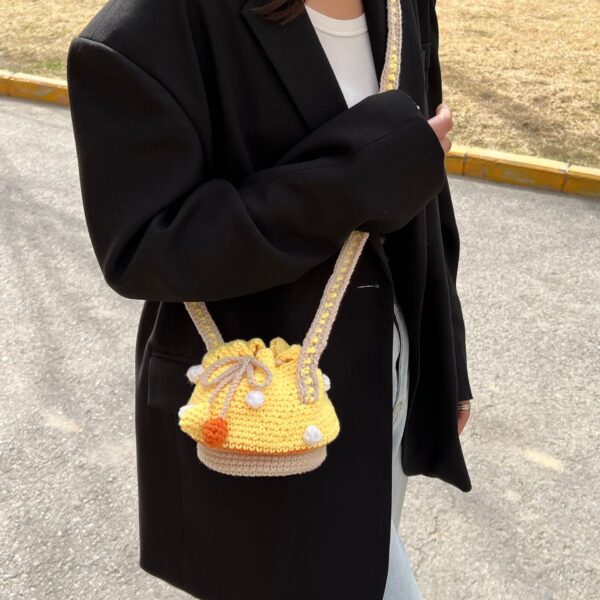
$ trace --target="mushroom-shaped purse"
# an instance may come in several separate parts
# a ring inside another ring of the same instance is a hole
[[[332,273],[328,281],[315,316],[302,344],[289,344],[278,336],[267,344],[261,339],[224,341],[204,302],[186,302],[185,306],[208,349],[200,364],[188,368],[187,376],[194,386],[190,399],[179,411],[179,427],[197,443],[197,456],[207,467],[224,474],[242,476],[282,476],[304,473],[317,468],[326,458],[326,448],[339,434],[340,424],[328,393],[332,383],[318,366],[341,302],[369,233],[354,230],[340,250]],[[399,0],[387,0],[388,35],[385,62],[380,81],[380,92],[397,88],[400,72],[402,10]]]

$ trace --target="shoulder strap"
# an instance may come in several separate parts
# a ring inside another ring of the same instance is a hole
[[[333,272],[328,281],[315,316],[302,345],[297,368],[298,388],[305,403],[316,400],[318,392],[317,368],[321,356],[325,348],[343,296],[346,290],[359,257],[369,234],[364,232],[353,231],[342,247],[335,264]]]
[[[316,400],[318,389],[317,370],[320,358],[325,348],[342,299],[369,234],[361,231],[353,231],[343,245],[336,260],[333,272],[328,281],[315,316],[303,342],[297,369],[298,385],[303,401],[308,402]],[[386,6],[387,14],[387,33],[385,61],[380,80],[379,92],[398,88],[400,77],[402,41],[402,9],[400,0],[387,0]],[[222,343],[223,338],[204,302],[186,302],[185,306],[208,350]]]

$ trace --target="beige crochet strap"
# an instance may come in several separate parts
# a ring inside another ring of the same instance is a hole
[[[210,314],[206,305],[204,302],[186,302],[185,306],[205,344],[207,351],[223,343],[223,338],[215,322]]]
[[[318,395],[318,388],[317,369],[320,358],[325,348],[343,296],[349,283],[356,264],[369,234],[364,232],[353,231],[342,247],[335,264],[333,272],[328,281],[315,316],[302,345],[297,367],[298,387],[304,402],[310,402],[316,400]]]
[[[316,314],[303,342],[297,369],[298,386],[303,402],[316,401],[318,392],[318,368],[319,360],[325,348],[343,296],[349,283],[359,257],[369,234],[361,231],[353,231],[341,248],[332,273],[327,283]],[[384,66],[380,80],[379,92],[395,89],[399,87],[402,40],[402,12],[400,0],[387,0],[387,42]],[[186,302],[185,306],[209,351],[223,342],[222,336],[204,302]]]
[[[343,296],[369,233],[354,231],[343,246],[336,262],[333,273],[328,281],[317,312],[303,343],[297,370],[298,386],[304,402],[316,401],[318,394],[318,366],[320,358],[325,348]],[[402,44],[402,10],[400,0],[387,0],[387,33],[385,61],[380,80],[379,92],[399,88]]]

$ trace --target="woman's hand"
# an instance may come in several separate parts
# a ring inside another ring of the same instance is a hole
[[[444,102],[437,107],[435,116],[428,120],[428,122],[436,134],[439,140],[445,154],[447,154],[451,147],[452,141],[448,136],[448,134],[452,128],[453,124],[452,117],[452,113],[450,107]]]
[[[463,401],[459,401],[459,406],[464,403],[467,406],[469,406],[469,410],[458,410],[458,434],[460,435],[465,427],[470,415],[470,402],[468,399]]]

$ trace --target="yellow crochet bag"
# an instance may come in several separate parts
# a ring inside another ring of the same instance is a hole
[[[204,302],[186,302],[186,307],[208,350],[199,364],[189,367],[186,377],[195,385],[190,399],[179,411],[179,427],[197,443],[197,457],[208,467],[220,473],[241,476],[283,476],[308,472],[318,467],[326,459],[326,448],[339,434],[340,424],[334,407],[328,395],[331,383],[318,366],[341,302],[369,233],[353,231],[342,247],[312,323],[302,344],[289,344],[278,336],[267,344],[261,339],[224,341]],[[399,82],[401,45],[401,9],[399,0],[387,0],[388,33],[385,63],[380,82],[380,91],[397,88]]]

